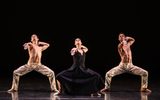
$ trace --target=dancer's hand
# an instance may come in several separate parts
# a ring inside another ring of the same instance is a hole
[[[23,46],[25,50],[27,49],[29,45],[32,45],[32,43],[30,42],[26,43],[25,42]]]
[[[76,54],[74,53],[77,52],[78,49],[76,48],[72,48],[71,52],[71,56],[72,55]]]

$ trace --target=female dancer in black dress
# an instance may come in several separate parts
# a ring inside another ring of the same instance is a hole
[[[75,47],[71,49],[71,54],[73,57],[73,64],[70,68],[59,73],[56,77],[57,81],[59,84],[58,86],[61,93],[72,95],[87,95],[94,94],[99,95],[99,90],[103,88],[104,84],[102,77],[96,72],[90,69],[85,67],[85,55],[88,50],[88,48],[83,45],[80,38],[76,38],[75,41]]]

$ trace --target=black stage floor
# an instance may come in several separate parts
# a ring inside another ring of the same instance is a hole
[[[62,95],[54,96],[52,92],[50,92],[49,83],[47,78],[38,78],[34,77],[27,79],[29,78],[24,77],[20,79],[19,91],[17,92],[9,93],[6,91],[10,88],[11,84],[11,79],[1,79],[0,84],[0,100],[160,100],[160,85],[159,87],[160,82],[156,81],[158,80],[153,80],[149,81],[149,89],[153,90],[151,94],[143,93],[139,92],[140,84],[140,78],[134,78],[134,76],[129,78],[116,77],[112,79],[112,81],[111,92],[104,94],[103,94],[100,96],[92,96],[88,95],[80,96]]]

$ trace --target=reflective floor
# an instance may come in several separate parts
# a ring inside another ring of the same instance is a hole
[[[113,92],[107,93],[103,95],[98,97],[90,96],[70,96],[64,95],[54,96],[54,94],[53,93],[45,92],[34,92],[32,91],[28,92],[30,91],[16,92],[8,93],[4,91],[1,91],[0,94],[0,100],[159,100],[160,98],[160,94],[156,93],[146,94],[147,93],[131,92]]]
[[[39,80],[34,79],[28,80],[30,79],[22,79],[20,82],[19,91],[17,92],[8,93],[7,91],[11,85],[11,80],[6,80],[5,82],[2,78],[1,80],[0,87],[0,100],[160,100],[160,85],[159,87],[160,82],[151,81],[149,88],[152,90],[152,93],[148,94],[146,93],[142,93],[138,91],[140,86],[140,80],[138,79],[133,80],[128,80],[124,79],[123,82],[121,78],[121,80],[115,79],[115,80],[113,79],[111,92],[109,92],[100,96],[89,96],[91,95],[80,96],[62,95],[54,96],[54,93],[50,92],[49,84],[47,79],[43,79],[43,78]]]

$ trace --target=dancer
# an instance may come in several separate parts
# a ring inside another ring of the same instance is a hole
[[[59,94],[59,92],[56,87],[55,76],[54,72],[46,66],[42,64],[41,65],[41,61],[42,51],[46,50],[49,46],[49,44],[44,42],[40,42],[38,36],[35,34],[34,33],[31,37],[31,42],[26,43],[23,45],[25,50],[27,50],[28,48],[29,58],[28,63],[24,65],[13,71],[13,77],[12,86],[10,90],[7,91],[9,92],[14,91],[18,91],[19,80],[20,76],[22,76],[34,70],[40,73],[41,73],[49,78],[50,85],[51,91],[55,93],[55,95]]]
[[[90,69],[85,66],[85,59],[86,53],[88,50],[88,48],[86,46],[82,45],[82,42],[80,38],[76,38],[75,41],[75,47],[71,49],[71,54],[73,57],[73,62],[72,66],[68,69],[63,71],[58,74],[57,73],[56,79],[57,79],[59,84],[59,88],[61,92],[62,93],[72,95],[85,95],[100,96],[99,91],[100,93],[100,89],[104,86],[104,83],[102,77],[96,72]]]
[[[132,64],[132,54],[130,46],[135,42],[135,39],[131,37],[127,36],[124,35],[124,33],[120,33],[119,36],[119,40],[120,42],[118,46],[118,51],[120,55],[121,59],[121,61],[119,65],[113,68],[106,73],[105,80],[105,88],[104,88],[100,91],[103,93],[109,91],[111,86],[110,87],[112,78],[113,77],[120,74],[127,72],[137,75],[140,75],[141,77],[141,87],[140,91],[143,92],[151,92],[151,90],[147,89],[148,83],[148,71],[145,70],[139,67]]]

